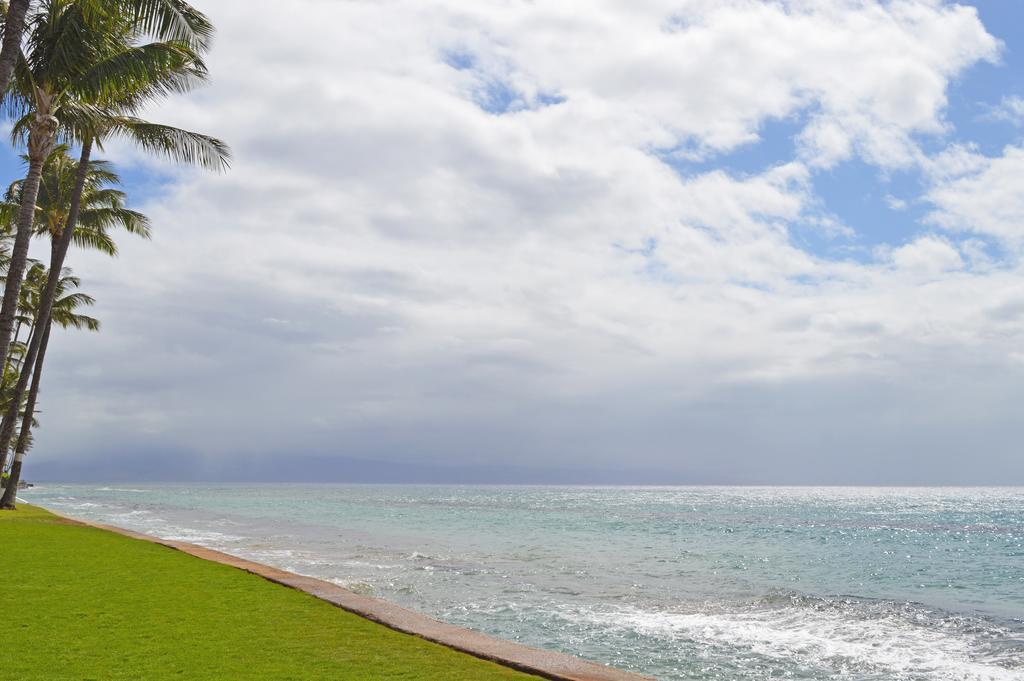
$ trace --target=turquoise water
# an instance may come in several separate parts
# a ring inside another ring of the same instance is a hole
[[[564,651],[670,680],[793,679],[879,681],[1024,681],[1024,488],[588,488],[566,487],[271,485],[41,485],[24,493],[25,499],[69,514],[206,545],[301,573],[318,576],[455,623],[528,644]]]

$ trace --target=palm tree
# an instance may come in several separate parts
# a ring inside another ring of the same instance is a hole
[[[39,101],[60,114],[64,136],[82,141],[82,148],[66,222],[56,249],[39,316],[46,318],[55,296],[58,274],[77,226],[93,142],[100,144],[105,136],[118,135],[131,139],[145,149],[158,152],[173,159],[217,170],[227,167],[229,152],[225,144],[208,136],[143,121],[134,115],[145,103],[170,93],[186,91],[205,78],[206,70],[190,42],[168,41],[139,46],[134,43],[140,29],[135,18],[106,17],[102,30],[96,31],[76,4],[68,0],[48,0],[49,14],[34,23],[30,42],[41,54],[60,53],[59,59],[43,58],[40,63],[65,60],[67,52],[78,55],[58,110],[41,96],[29,68],[16,72],[22,97],[24,113],[15,125],[15,134],[29,137],[29,159],[33,159],[32,136],[38,125]],[[23,227],[32,228],[32,207],[25,208],[27,194],[38,192],[38,175],[32,185],[32,164],[23,186],[14,251],[8,277],[10,288],[17,259],[17,246]],[[12,435],[17,399],[9,406],[0,431],[0,451],[6,451]],[[26,367],[34,365],[41,343],[40,334],[30,340],[25,362]],[[69,34],[64,25],[75,27],[74,40],[88,34],[85,47],[68,46]],[[13,508],[15,497],[13,484],[0,500],[0,508]],[[10,322],[3,340],[5,316],[0,311],[0,348],[10,344]],[[22,371],[14,391],[17,398],[27,386],[28,372]]]
[[[40,302],[48,277],[48,272],[43,264],[33,261],[26,274],[21,291],[19,306],[19,325],[24,324],[29,330],[29,338],[38,331],[37,319]],[[74,314],[74,309],[82,305],[93,305],[91,297],[78,293],[65,296],[64,292],[69,288],[77,288],[79,282],[66,269],[59,285],[61,296],[55,303],[52,315],[59,325],[65,328],[69,327],[98,329],[98,322],[91,318]],[[27,344],[16,341],[12,346],[12,351],[4,370],[3,378],[0,382],[0,400],[6,408],[14,398],[14,389],[22,367],[25,352]],[[18,399],[18,418],[24,415],[28,395],[20,395]],[[6,470],[6,461],[0,459],[0,471]]]
[[[58,277],[57,297],[53,304],[49,319],[44,324],[39,316],[41,309],[29,310],[35,322],[33,335],[41,335],[40,348],[32,367],[23,367],[22,374],[31,371],[31,384],[23,409],[20,429],[15,448],[15,457],[9,474],[7,487],[14,494],[19,483],[23,457],[31,445],[31,429],[35,423],[35,413],[44,359],[49,341],[52,322],[64,328],[72,328],[98,331],[101,325],[97,319],[77,312],[80,307],[93,305],[95,301],[92,297],[77,291],[81,281],[65,268]],[[43,265],[36,265],[31,268],[27,282],[34,284],[38,294],[30,296],[29,300],[40,301],[42,292],[49,277]]]
[[[19,303],[14,336],[7,359],[8,363],[19,371],[27,349],[27,342],[21,342],[20,338],[22,327],[26,327],[30,338],[35,326],[34,311],[38,308],[46,274],[45,267],[37,261],[30,259],[30,265],[22,285],[19,296]],[[5,459],[0,456],[0,469]]]
[[[101,251],[111,256],[117,256],[117,246],[109,230],[116,228],[144,238],[150,238],[149,219],[141,213],[127,208],[125,193],[115,188],[121,180],[107,161],[93,160],[88,164],[77,228],[73,232],[73,241],[77,246]],[[36,208],[35,230],[37,235],[48,237],[51,243],[51,269],[57,259],[57,250],[68,216],[78,164],[65,145],[59,145],[50,155],[44,166]],[[16,370],[22,367],[29,346],[19,343],[21,327],[28,327],[30,339],[38,323],[35,319],[35,310],[39,309],[46,282],[47,270],[39,264],[28,269],[21,292],[18,317],[8,363]],[[22,181],[15,181],[7,190],[6,201],[0,204],[0,214],[16,212]],[[43,356],[52,320],[45,322],[38,356]],[[19,416],[16,412],[9,416],[6,409],[3,418],[13,424]],[[0,452],[0,471],[5,468],[7,451]],[[13,394],[16,380],[10,389]]]
[[[17,400],[16,418],[23,416],[27,395],[17,395],[15,389],[22,370],[29,342],[36,330],[36,319],[42,292],[45,286],[47,275],[46,267],[37,261],[31,260],[20,290],[16,332],[4,368],[2,393],[0,391],[0,403],[6,413],[13,401]],[[0,456],[0,471],[6,471],[7,456]],[[22,328],[28,329],[27,338],[24,342],[20,337]]]
[[[121,179],[107,160],[90,160],[87,167],[76,228],[73,233],[73,243],[80,247],[100,251],[111,256],[117,256],[117,245],[108,230],[117,228],[146,239],[151,236],[149,219],[141,213],[126,207],[127,195],[116,187],[121,184]],[[57,145],[45,162],[36,203],[34,235],[48,237],[53,245],[58,242],[68,219],[68,213],[75,187],[78,160],[70,155],[68,145]],[[17,211],[23,181],[17,180],[10,185],[0,206],[0,219]]]
[[[95,128],[106,113],[130,114],[157,96],[188,90],[206,78],[206,69],[198,53],[207,46],[212,28],[204,16],[182,0],[43,0],[39,10],[28,18],[27,51],[21,54],[14,69],[13,88],[5,95],[4,106],[16,119],[14,138],[27,144],[28,170],[23,185],[8,280],[0,310],[0,357],[5,356],[10,342],[19,285],[24,272],[42,166],[60,137],[68,141],[92,142],[95,136],[84,131]],[[129,118],[108,121],[102,126],[139,139],[143,146],[162,145],[165,153],[180,153],[184,147],[180,130],[178,143],[168,148],[167,131],[161,127],[135,130],[137,121]],[[157,34],[157,41],[137,45],[138,35]]]
[[[203,78],[205,68],[191,50],[173,42],[155,43],[148,46],[147,56],[127,54],[114,30],[118,25],[112,18],[91,12],[87,4],[66,0],[44,0],[41,9],[29,19],[28,51],[21,54],[16,65],[12,89],[5,94],[4,107],[18,119],[14,129],[15,141],[24,140],[27,146],[28,171],[23,183],[14,244],[0,315],[0,357],[6,356],[10,341],[19,289],[26,264],[28,244],[32,232],[36,201],[42,169],[60,134],[74,139],[73,126],[70,130],[66,120],[84,115],[83,105],[103,100],[102,88],[117,87],[120,81],[137,82],[154,63],[172,63],[194,66],[194,74],[187,68],[175,70],[180,76],[177,87],[187,87],[187,77]]]
[[[63,328],[98,330],[98,323],[90,318],[74,314],[74,310],[82,306],[92,306],[95,302],[91,297],[81,293],[65,294],[68,289],[77,289],[80,285],[80,279],[72,275],[69,268],[65,268],[58,279],[57,296],[53,304],[48,324],[55,322]],[[28,326],[30,337],[41,330],[45,332],[39,314],[42,298],[49,276],[48,270],[42,263],[34,262],[27,272],[22,288],[22,295],[19,312],[21,317]]]
[[[208,49],[213,27],[205,16],[181,0],[83,0],[82,4],[92,13],[120,12],[134,18],[134,23],[144,32],[165,38],[190,42],[200,50]],[[3,16],[3,39],[0,48],[0,93],[7,90],[20,51],[30,0],[12,0],[8,3],[0,2],[0,12]]]

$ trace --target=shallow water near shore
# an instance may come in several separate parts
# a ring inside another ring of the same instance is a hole
[[[632,488],[358,485],[38,485],[20,496],[62,513],[203,545],[304,574],[316,576],[499,637],[566,652],[670,680],[783,679],[881,681],[1019,681],[1024,678],[1024,488],[734,488],[726,487]]]

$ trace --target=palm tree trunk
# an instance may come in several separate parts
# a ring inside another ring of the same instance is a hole
[[[8,480],[7,486],[0,501],[0,508],[13,508],[16,502],[17,491],[20,480],[24,456],[26,451],[36,404],[41,377],[42,368],[50,334],[52,320],[47,319],[32,374],[32,379],[27,402],[15,451],[14,459]]]
[[[29,139],[29,170],[22,188],[21,201],[17,221],[17,230],[9,264],[2,305],[0,309],[0,360],[6,360],[10,346],[15,318],[17,314],[18,300],[26,267],[29,244],[33,229],[37,197],[44,163],[53,146],[57,121],[51,116],[44,116],[37,114]]]
[[[22,320],[19,318],[17,327],[15,329],[12,340],[12,347],[17,344],[20,334],[20,330],[22,326]],[[20,370],[23,364],[24,356],[23,354],[17,363],[12,362],[17,370]],[[30,342],[34,329],[34,324],[28,327],[28,339]]]
[[[0,433],[9,427],[13,433],[13,425],[16,421],[18,414],[17,408],[12,411],[5,408],[2,420],[0,420]],[[6,447],[0,451],[0,472],[5,471],[7,464],[8,448]],[[27,344],[31,345],[32,341],[35,336],[35,330],[40,326],[34,322],[30,328]],[[20,373],[24,369],[24,354],[22,360],[15,370]],[[20,393],[18,396],[18,406],[20,406]]]
[[[91,136],[83,143],[67,220],[60,236],[58,248],[54,250],[45,289],[41,298],[37,318],[49,320],[64,261],[76,227],[86,179],[88,173],[92,142]],[[43,334],[37,332],[29,344],[22,370],[0,429],[0,452],[5,452],[10,444],[21,396],[25,392],[30,372],[26,370],[35,364],[39,351]],[[6,493],[12,490],[9,486],[0,503],[0,509],[14,509],[14,497]],[[20,462],[15,462],[19,469],[20,475]]]
[[[10,0],[4,26],[2,46],[0,50],[0,93],[7,90],[21,46],[21,42],[25,25],[25,17],[30,4],[30,0]]]

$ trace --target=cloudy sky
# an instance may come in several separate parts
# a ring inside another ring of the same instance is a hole
[[[124,237],[118,261],[76,252],[71,259],[104,322],[103,334],[66,333],[54,339],[44,382],[40,431],[26,474],[36,478],[543,481],[686,483],[1024,483],[1024,32],[1024,3],[1001,0],[690,0],[574,1],[295,0],[284,6],[267,0],[196,0],[219,27],[210,87],[152,110],[151,118],[217,134],[235,149],[233,169],[220,177],[174,168],[113,144],[105,151],[124,173],[134,204],[153,218],[156,236],[149,244]]]

